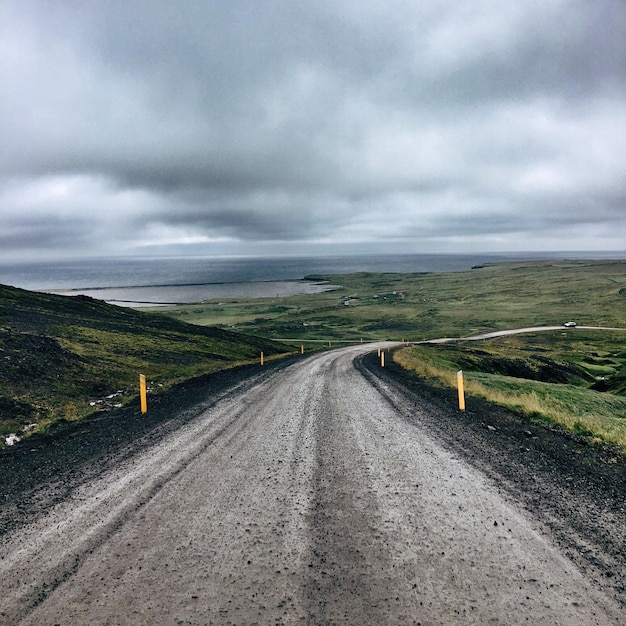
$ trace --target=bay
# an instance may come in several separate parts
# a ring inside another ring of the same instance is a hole
[[[393,254],[299,257],[222,257],[124,258],[89,259],[23,263],[0,262],[0,283],[32,290],[88,295],[98,299],[131,305],[193,302],[221,298],[283,296],[298,293],[316,293],[326,288],[317,281],[303,281],[306,276],[365,272],[444,272],[465,270],[484,263],[562,258],[624,258],[625,253],[583,253],[543,252],[539,253],[483,254]]]

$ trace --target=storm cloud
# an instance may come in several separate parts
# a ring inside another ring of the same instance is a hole
[[[626,4],[620,0],[540,2],[364,0],[292,1],[223,0],[172,2],[168,0],[61,1],[8,0],[0,5],[0,252],[3,258],[43,258],[69,255],[179,253],[212,254],[290,253],[348,249],[430,252],[554,250],[623,250],[626,239]]]

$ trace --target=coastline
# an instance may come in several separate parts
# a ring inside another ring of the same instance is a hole
[[[425,253],[396,253],[306,257],[281,256],[269,257],[172,257],[94,258],[88,259],[9,262],[0,260],[0,283],[32,291],[69,295],[82,295],[126,306],[153,306],[197,303],[207,300],[224,300],[236,298],[262,298],[319,293],[328,289],[319,287],[316,277],[366,272],[385,273],[443,273],[463,271],[486,264],[549,260],[626,259],[626,251],[598,252],[567,252],[547,251],[540,252],[429,254]]]
[[[156,285],[113,287],[97,287],[45,290],[45,293],[72,296],[87,296],[113,304],[135,308],[174,305],[194,304],[212,300],[243,298],[249,299],[258,298],[285,297],[296,295],[306,295],[320,293],[334,289],[337,286],[326,282],[302,279],[300,280],[252,281],[167,285]]]

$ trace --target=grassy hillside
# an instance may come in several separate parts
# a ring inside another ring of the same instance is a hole
[[[232,326],[269,337],[324,341],[378,339],[417,341],[439,337],[461,337],[488,331],[538,325],[559,325],[571,319],[581,325],[625,328],[617,332],[571,330],[497,339],[472,344],[417,346],[402,352],[396,357],[405,367],[444,384],[456,385],[456,370],[464,369],[468,392],[526,412],[533,419],[548,419],[574,431],[617,443],[626,449],[626,261],[547,261],[487,265],[463,272],[420,274],[360,274],[314,277],[343,285],[340,289],[316,295],[249,301],[210,302],[171,309],[168,313],[194,322]]]
[[[139,372],[145,374],[153,390],[165,389],[180,380],[257,359],[261,350],[269,357],[289,352],[290,348],[270,340],[246,336],[220,329],[190,325],[171,318],[114,306],[82,296],[71,297],[36,293],[0,285],[0,434],[18,432],[32,424],[43,426],[60,418],[77,419],[91,412],[125,402],[137,393]]]
[[[305,341],[419,340],[444,336],[461,337],[486,331],[575,321],[580,325],[626,328],[626,261],[545,261],[487,265],[462,272],[415,274],[358,274],[317,277],[342,287],[322,294],[248,300],[236,299],[157,309],[152,314],[111,306],[88,298],[43,295],[0,286],[0,428],[4,433],[33,422],[44,423],[62,417],[77,418],[89,411],[122,402],[136,392],[138,372],[146,373],[155,390],[195,375],[257,358],[260,350],[271,356],[290,349],[271,340],[294,339],[296,348]],[[626,332],[567,330],[493,340],[472,345],[416,346],[399,357],[407,368],[454,385],[454,373],[459,369],[466,371],[468,391],[520,409],[537,419],[550,419],[574,430],[626,445]]]
[[[440,345],[427,344],[409,347],[398,352],[394,357],[402,366],[447,386],[456,387],[456,371],[463,370],[466,393],[527,413],[531,419],[546,420],[560,425],[573,432],[617,444],[626,452],[626,332],[586,331],[579,329],[562,330],[496,338],[472,344],[464,343]]]
[[[240,299],[174,307],[162,311],[181,319],[199,324],[218,325],[275,338],[295,338],[301,340],[355,340],[363,339],[417,340],[445,336],[465,336],[478,332],[529,325],[560,324],[571,319],[581,324],[626,327],[626,261],[549,261],[489,265],[463,272],[416,274],[381,274],[365,273],[335,276],[315,276],[342,285],[340,289],[315,295],[249,300]]]

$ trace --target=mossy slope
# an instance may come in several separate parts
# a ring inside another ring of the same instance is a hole
[[[146,374],[153,389],[164,389],[181,380],[258,358],[261,351],[268,357],[289,352],[291,348],[270,340],[210,327],[192,325],[164,316],[114,306],[83,296],[62,296],[32,292],[0,285],[0,433],[15,432],[30,424],[44,425],[59,418],[75,419],[112,404],[123,402],[137,393],[138,373]]]

